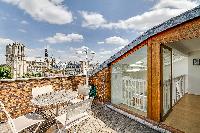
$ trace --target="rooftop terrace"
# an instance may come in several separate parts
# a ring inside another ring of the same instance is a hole
[[[80,133],[90,133],[88,132],[95,133],[134,133],[156,133],[159,131],[156,131],[150,128],[131,119],[126,116],[123,115],[104,106],[105,105],[93,105],[92,108],[92,112],[95,114],[91,117],[83,121],[77,125],[70,128],[68,132],[73,133],[73,132]],[[38,132],[42,132],[51,133],[58,131],[56,130],[55,121],[48,122],[46,121],[42,126],[41,124],[40,131]],[[0,129],[1,133],[7,133],[11,132],[8,127],[7,123],[4,123],[0,124]],[[30,130],[23,131],[21,132],[26,132],[35,128],[33,126],[28,129]]]

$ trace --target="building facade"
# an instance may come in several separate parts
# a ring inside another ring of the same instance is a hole
[[[25,57],[24,49],[25,47],[23,44],[16,42],[12,44],[8,44],[6,47],[6,64],[11,67],[12,71],[13,78],[22,77],[26,72],[25,63],[26,63],[24,59]]]
[[[69,61],[66,66],[65,71],[65,75],[70,76],[78,75],[82,74],[82,70],[80,62],[77,62],[73,61],[75,62]]]
[[[91,73],[96,67],[97,69],[98,64],[90,64],[84,61],[77,62],[75,61],[64,62],[58,61],[60,62],[55,63],[53,67],[54,70],[59,71],[61,71],[59,72],[66,76],[84,75],[86,75],[86,74],[88,70],[88,74],[92,74]]]
[[[25,72],[28,73],[41,73],[42,74],[45,70],[47,68],[47,64],[44,59],[45,58],[40,57],[36,57],[34,58],[26,58],[26,65],[25,63],[26,67],[25,65],[27,71]]]
[[[27,74],[30,75],[34,76],[34,74],[38,74],[42,76],[45,76],[45,72],[49,73],[49,70],[53,69],[53,67],[55,63],[55,58],[51,57],[48,56],[48,52],[46,48],[45,50],[45,54],[44,58],[40,57],[25,57],[25,48],[24,44],[23,44],[16,42],[12,44],[8,44],[6,47],[6,65],[11,67],[11,70],[13,78],[21,78],[25,76],[25,78]]]
[[[67,62],[63,62],[59,61],[61,62],[56,63],[53,68],[55,68],[53,69],[61,72],[59,73],[61,73],[65,76],[70,76],[81,75],[83,74],[83,70],[82,67],[81,62],[75,62],[77,61],[72,62],[72,61]]]

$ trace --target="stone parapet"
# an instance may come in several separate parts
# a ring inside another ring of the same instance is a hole
[[[0,101],[2,101],[5,105],[6,110],[11,114],[12,118],[15,118],[33,111],[35,109],[34,108],[31,102],[32,96],[32,88],[45,86],[48,85],[52,85],[54,90],[57,91],[63,89],[71,89],[76,90],[79,84],[84,84],[85,80],[85,77],[83,76],[73,76],[71,77],[62,77],[42,78],[22,79],[11,79],[5,80],[7,79],[1,80],[0,81]],[[0,114],[0,122],[2,122],[6,120],[5,113],[4,115],[1,111]]]

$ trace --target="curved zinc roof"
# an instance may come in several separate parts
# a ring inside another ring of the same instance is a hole
[[[170,28],[174,27],[178,25],[187,21],[191,20],[200,16],[200,5],[196,7],[181,14],[168,20],[163,23],[153,27],[145,32],[137,38],[123,48],[112,56],[107,60],[102,63],[102,64],[98,66],[98,68],[93,71],[92,75],[93,75],[104,68],[108,67],[108,64],[112,63],[112,62],[118,58],[123,55],[130,50],[135,46],[139,44],[144,41],[150,37],[151,37]]]

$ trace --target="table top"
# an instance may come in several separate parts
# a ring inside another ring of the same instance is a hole
[[[55,105],[61,103],[69,102],[71,100],[75,99],[76,97],[77,92],[72,91],[60,90],[62,91],[58,91],[42,94],[44,95],[40,95],[36,97],[31,100],[33,104],[41,107],[52,105]]]

